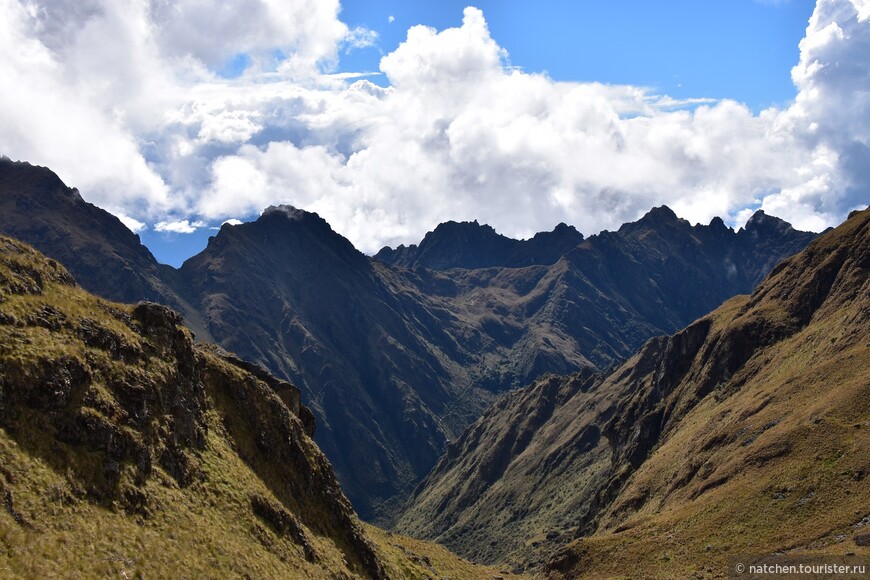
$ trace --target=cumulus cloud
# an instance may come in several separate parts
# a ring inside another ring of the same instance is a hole
[[[255,70],[272,70],[279,66],[286,71],[309,74],[322,62],[336,60],[338,45],[343,41],[358,42],[367,35],[365,29],[351,30],[336,17],[340,7],[338,0],[307,0],[290,2],[275,0],[232,0],[218,3],[204,2],[200,0],[178,0],[171,2],[151,0],[149,6],[151,28],[165,54],[175,57],[192,57],[211,67],[218,66],[236,54],[247,54],[253,59]],[[276,59],[275,50],[279,50],[286,56],[285,60]]]
[[[155,231],[162,232],[166,232],[182,234],[188,234],[193,233],[198,229],[206,226],[205,221],[198,221],[190,222],[188,219],[169,222],[165,221],[158,222],[154,226]]]
[[[134,233],[138,233],[146,229],[146,224],[124,214],[120,212],[116,212],[115,215],[130,231]]]
[[[88,198],[98,203],[120,207],[144,199],[160,205],[167,201],[168,189],[165,182],[145,161],[139,149],[140,143],[133,134],[120,128],[123,109],[114,110],[101,100],[103,91],[113,90],[104,73],[92,84],[78,84],[78,69],[88,66],[98,67],[98,63],[83,64],[94,55],[83,37],[79,43],[76,25],[91,18],[108,18],[95,3],[70,4],[52,19],[44,7],[31,3],[22,4],[13,0],[0,0],[0,51],[5,55],[0,64],[0,136],[0,146],[9,156],[48,165],[62,172],[66,179],[86,192]],[[125,52],[125,47],[117,47],[101,57],[103,63]],[[136,67],[136,61],[125,62],[125,67]],[[98,32],[81,30],[81,34]]]
[[[641,87],[560,82],[510,66],[508,51],[492,38],[482,11],[467,7],[460,26],[439,31],[425,26],[410,27],[405,41],[380,62],[389,86],[381,87],[353,73],[330,74],[343,51],[377,42],[375,34],[340,22],[338,1],[233,0],[212,8],[194,0],[175,3],[96,0],[51,2],[0,0],[6,18],[0,22],[0,83],[15,90],[0,92],[0,147],[8,155],[50,165],[89,199],[165,231],[186,231],[232,218],[253,217],[271,204],[287,203],[317,212],[364,251],[375,252],[381,245],[413,242],[446,219],[479,219],[508,235],[527,236],[564,220],[589,234],[634,219],[654,205],[667,204],[691,221],[707,221],[717,214],[739,225],[757,206],[811,230],[834,224],[867,198],[870,127],[870,2],[866,0],[819,0],[793,72],[797,95],[791,107],[754,112],[732,100],[690,99],[679,101]],[[223,79],[216,71],[241,54],[250,62],[236,79]]]
[[[866,205],[870,193],[870,93],[870,0],[819,0],[800,46],[800,62],[792,71],[792,77],[799,91],[794,104],[777,120],[779,127],[800,135],[803,144],[813,150],[809,160],[798,168],[802,178],[797,184],[789,185],[763,199],[762,208],[816,230],[840,220],[844,211]]]

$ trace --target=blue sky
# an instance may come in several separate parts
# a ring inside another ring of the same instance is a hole
[[[565,221],[588,235],[638,218],[653,206],[665,204],[694,224],[718,216],[737,228],[758,208],[812,231],[838,224],[850,210],[866,205],[870,183],[870,0],[537,1],[405,2],[386,0],[224,0],[219,8],[197,0],[89,0],[2,0],[0,91],[0,153],[52,168],[87,200],[117,215],[163,262],[175,265],[200,250],[225,220],[253,220],[269,205],[284,203],[318,213],[362,251],[417,242],[441,221],[476,219],[511,237],[527,237]]]
[[[798,60],[798,43],[803,36],[815,3],[809,0],[762,1],[756,0],[668,0],[653,2],[637,0],[580,1],[550,0],[531,2],[495,0],[472,3],[483,11],[494,39],[508,51],[511,66],[521,67],[524,71],[545,73],[555,80],[640,85],[678,99],[700,98],[730,98],[744,103],[755,111],[790,102],[797,93],[789,72]],[[343,0],[339,17],[352,28],[363,27],[378,33],[374,46],[341,51],[338,72],[377,72],[369,80],[386,87],[389,79],[379,72],[380,59],[406,39],[408,27],[421,24],[441,30],[460,25],[466,1]],[[176,265],[202,248],[212,231],[201,229],[190,234],[161,233],[151,230],[140,233],[144,241],[161,260]],[[246,54],[238,54],[226,63],[223,73],[234,77],[251,63]]]
[[[790,101],[797,93],[789,73],[799,58],[798,43],[803,36],[816,2],[809,0],[664,0],[652,2],[639,0],[542,0],[535,2],[493,0],[472,3],[483,11],[494,39],[509,52],[511,64],[530,72],[545,72],[556,80],[641,85],[681,99],[696,97],[731,98],[745,103],[756,110]],[[366,26],[380,35],[376,46],[342,55],[341,70],[377,71],[380,57],[396,48],[404,40],[409,26],[423,24],[440,29],[459,25],[466,1],[442,0],[436,1],[344,0],[340,17],[351,26]],[[373,81],[386,84],[382,75]]]

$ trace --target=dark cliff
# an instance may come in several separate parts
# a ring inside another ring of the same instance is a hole
[[[852,540],[870,499],[864,479],[868,469],[866,425],[870,425],[870,347],[866,340],[870,326],[870,211],[863,211],[775,268],[751,296],[739,296],[671,336],[654,338],[627,361],[607,374],[583,373],[569,377],[548,377],[499,401],[454,443],[419,487],[398,524],[399,530],[439,541],[480,561],[510,563],[521,569],[542,567],[554,553],[545,570],[553,579],[611,575],[637,568],[654,577],[685,576],[714,565],[722,567],[730,555],[791,550],[827,553]]]

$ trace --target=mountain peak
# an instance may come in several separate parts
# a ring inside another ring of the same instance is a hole
[[[680,219],[674,211],[666,205],[662,205],[651,209],[638,221],[648,223],[667,223],[680,221]]]
[[[308,212],[287,204],[281,204],[277,205],[270,205],[262,212],[261,217],[274,214],[280,215],[294,221],[298,221],[303,219],[308,215],[319,216],[315,213]]]
[[[449,220],[440,224],[435,228],[435,232],[441,231],[460,230],[464,230],[473,231],[478,229],[482,230],[495,231],[492,227],[486,224],[481,225],[477,219],[469,221],[461,221]]]
[[[376,254],[377,259],[391,265],[408,268],[423,267],[438,270],[457,268],[473,269],[495,267],[524,267],[532,265],[549,265],[555,263],[559,258],[582,242],[584,236],[572,226],[561,223],[551,232],[539,232],[529,240],[518,240],[499,234],[492,226],[475,221],[448,221],[440,224],[432,231],[427,233],[419,245],[400,246],[395,249],[385,247]]]
[[[758,209],[746,223],[745,230],[749,231],[772,230],[776,230],[784,233],[793,229],[789,223],[777,217],[767,215],[764,210]]]
[[[670,226],[675,226],[681,223],[688,225],[688,222],[678,217],[675,212],[665,205],[654,207],[636,221],[623,224],[616,232],[620,234],[624,234],[641,231],[649,229],[656,230],[662,230]]]
[[[476,219],[472,221],[447,221],[440,224],[432,231],[426,234],[420,244],[420,248],[424,249],[429,245],[443,243],[447,240],[464,244],[485,243],[498,239],[507,239],[489,225],[479,223]]]
[[[728,229],[721,217],[715,216],[710,220],[709,227],[719,230],[724,229]]]
[[[82,201],[79,190],[66,186],[57,174],[47,167],[36,165],[23,161],[15,161],[6,156],[0,156],[0,180],[6,188],[13,188],[23,192],[34,198],[38,197],[44,199],[60,199],[76,201]]]

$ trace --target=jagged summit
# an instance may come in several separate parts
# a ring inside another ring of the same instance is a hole
[[[727,227],[721,217],[715,215],[710,222],[709,227],[714,230],[727,230],[732,229]]]
[[[385,247],[374,256],[384,263],[405,268],[423,267],[435,270],[447,270],[453,268],[473,269],[495,267],[523,267],[533,265],[549,265],[555,263],[564,254],[583,240],[583,236],[574,227],[561,223],[551,232],[540,232],[528,240],[517,240],[501,235],[492,227],[474,220],[461,222],[450,221],[440,224],[432,231],[427,233],[419,245],[400,246],[395,249]]]
[[[651,209],[639,219],[633,222],[628,222],[623,225],[616,231],[623,234],[648,230],[655,230],[663,233],[666,230],[671,230],[677,228],[690,228],[691,226],[688,221],[677,216],[677,214],[666,205],[662,205]]]
[[[676,331],[736,293],[746,292],[782,258],[802,248],[814,235],[796,232],[739,237],[732,232],[713,235],[712,226],[690,227],[663,210],[652,213],[677,227],[642,227],[585,238],[572,227],[562,224],[525,241],[512,240],[477,222],[455,223],[436,229],[418,246],[395,250],[405,261],[374,260],[362,254],[317,215],[284,205],[268,209],[254,222],[222,227],[204,251],[177,269],[157,265],[138,239],[106,212],[84,203],[44,204],[20,187],[5,187],[0,194],[0,229],[28,240],[64,263],[84,285],[108,297],[134,301],[145,298],[186,304],[185,321],[201,339],[210,340],[296,384],[319,419],[318,442],[332,461],[348,495],[366,518],[394,515],[396,506],[437,461],[448,439],[453,440],[502,391],[524,385],[545,373],[567,374],[591,366],[605,370],[632,353],[651,336]]]
[[[397,529],[442,542],[468,557],[527,570],[545,566],[546,578],[610,577],[635,568],[652,577],[691,577],[712,567],[724,570],[730,557],[749,554],[841,554],[862,549],[859,540],[870,503],[868,443],[870,346],[866,339],[870,325],[870,212],[865,210],[813,242],[805,250],[781,262],[750,296],[736,296],[673,335],[652,338],[630,359],[606,373],[581,372],[567,377],[547,376],[500,399],[454,443],[416,491]]]
[[[206,261],[216,259],[229,259],[225,254],[229,253],[239,264],[259,260],[268,260],[281,263],[280,268],[293,264],[314,268],[340,262],[353,264],[358,268],[368,268],[368,259],[353,246],[351,242],[333,230],[329,224],[316,213],[302,210],[290,205],[279,205],[267,207],[255,221],[222,227],[216,236],[211,237],[205,250],[185,261],[180,270],[185,279],[190,277],[189,273]]]
[[[785,233],[794,229],[791,224],[777,217],[768,215],[763,210],[759,209],[749,219],[743,229],[748,232],[758,232],[763,230],[772,231],[776,231],[780,233]]]
[[[312,215],[318,217],[318,214],[298,209],[291,205],[281,204],[276,206],[272,205],[268,206],[262,213],[263,216],[274,213],[282,214],[292,220],[301,220],[307,215]]]
[[[25,161],[14,161],[3,155],[0,159],[0,178],[6,188],[14,187],[31,195],[44,199],[49,199],[54,201],[63,200],[77,200],[81,201],[81,197],[77,189],[66,186],[59,177],[47,167],[31,164]]]
[[[682,221],[673,210],[666,205],[651,208],[639,221],[649,224],[656,223],[666,223]]]

